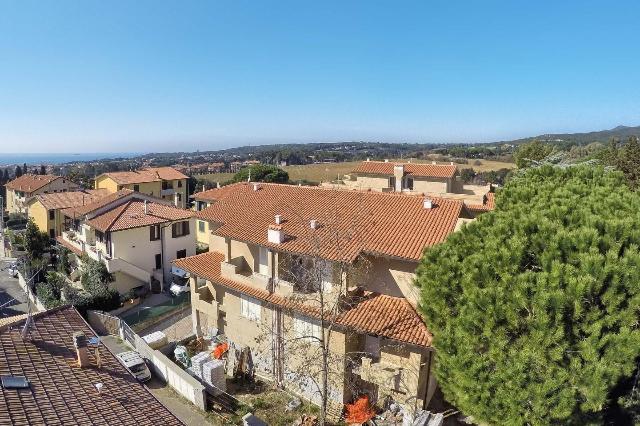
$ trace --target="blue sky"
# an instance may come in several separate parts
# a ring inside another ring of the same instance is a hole
[[[0,1],[0,152],[98,152],[203,150],[242,145],[288,142],[369,140],[415,142],[471,142],[501,140],[544,133],[599,130],[620,125],[640,125],[640,31],[638,24],[640,1],[448,1],[392,2],[362,1],[273,2],[259,1],[196,2],[130,1]]]

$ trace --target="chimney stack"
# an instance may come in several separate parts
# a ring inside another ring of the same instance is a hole
[[[76,349],[78,366],[82,368],[86,367],[90,365],[88,354],[87,342],[87,338],[83,332],[77,332],[73,334],[73,342]]]
[[[279,225],[282,223],[282,216],[280,215],[275,215],[275,222],[278,226]]]
[[[423,205],[424,209],[432,209],[433,207],[433,203],[432,199],[431,199],[427,197],[423,199]]]
[[[435,165],[438,163],[436,161],[431,161],[433,162],[430,164]]]
[[[389,159],[384,159],[384,162],[387,163],[389,162]]]
[[[258,191],[260,188],[260,186],[256,183],[253,184],[253,189],[254,191]]]
[[[310,223],[310,228],[313,229],[317,229],[319,225],[319,224],[317,220],[311,220]]]
[[[268,242],[274,244],[280,244],[285,241],[284,240],[284,232],[281,225],[271,224],[273,225],[269,225],[268,230]]]

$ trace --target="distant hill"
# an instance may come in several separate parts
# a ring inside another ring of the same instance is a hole
[[[500,143],[506,143],[519,144],[529,142],[533,140],[547,141],[559,144],[565,144],[569,145],[578,144],[588,144],[594,142],[600,142],[607,143],[612,137],[621,140],[625,140],[632,136],[640,136],[640,126],[632,127],[621,125],[609,130],[604,130],[585,133],[551,134],[538,135],[538,136],[508,141],[503,141]]]

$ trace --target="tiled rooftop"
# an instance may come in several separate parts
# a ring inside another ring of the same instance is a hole
[[[102,232],[111,231],[117,231],[158,224],[164,223],[176,220],[181,220],[188,219],[193,216],[193,211],[178,208],[164,204],[152,202],[147,202],[147,211],[145,214],[145,201],[134,198],[128,201],[92,218],[88,222],[89,225]]]
[[[495,209],[495,193],[489,192],[484,196],[483,200],[483,204],[470,204],[466,207],[471,210],[481,212],[486,211],[490,211]]]
[[[337,324],[349,329],[369,334],[376,335],[420,346],[430,346],[432,337],[420,316],[406,299],[375,293],[367,293],[352,306],[332,320]],[[209,252],[203,254],[175,260],[174,264],[178,267],[205,279],[271,304],[296,311],[315,318],[319,318],[319,311],[297,301],[277,295],[253,286],[228,279],[221,275],[221,263],[224,259],[224,255],[217,252]]]
[[[355,168],[352,173],[359,174],[377,174],[394,176],[394,165],[403,165],[404,169],[404,174],[420,177],[447,178],[454,178],[458,168],[454,165],[439,165],[419,163],[398,163],[390,162],[368,161],[364,161]]]
[[[134,191],[127,189],[123,189],[113,193],[105,196],[93,201],[93,202],[83,205],[64,209],[63,212],[66,216],[73,218],[78,218],[85,215],[95,211],[115,201],[134,193]]]
[[[157,168],[148,168],[137,171],[110,172],[104,174],[119,184],[132,184],[159,181],[162,180],[171,180],[186,179],[189,177],[171,167],[159,167]]]
[[[454,230],[464,205],[460,201],[432,198],[433,208],[424,208],[424,196],[375,192],[347,191],[301,186],[259,183],[255,191],[253,183],[240,183],[204,192],[202,198],[213,202],[211,206],[195,214],[198,218],[223,224],[214,231],[218,235],[273,248],[279,251],[310,255],[337,261],[354,261],[361,253],[367,253],[416,261],[420,259],[424,248],[444,241]],[[278,245],[267,242],[267,228],[274,223],[274,215],[282,215],[282,228],[286,236],[285,241]],[[319,225],[318,229],[311,229],[310,220],[317,220]]]
[[[97,367],[93,348],[88,351],[91,366],[83,368],[77,367],[75,350],[72,337],[74,332],[81,331],[89,338],[96,334],[73,307],[64,307],[35,314],[29,337],[24,341],[20,334],[24,320],[0,327],[0,375],[24,376],[30,384],[30,389],[0,389],[0,425],[158,425],[181,425],[182,423],[141,384],[137,381],[103,344],[98,348],[102,367]],[[103,384],[102,392],[98,393],[95,386],[98,382]]]
[[[60,176],[50,175],[43,175],[25,174],[11,181],[6,184],[6,188],[8,189],[26,192],[31,192],[35,191],[61,177]]]
[[[62,209],[72,207],[79,207],[84,206],[100,199],[110,194],[106,189],[99,189],[97,190],[88,190],[64,192],[44,194],[40,194],[35,197],[47,209]]]

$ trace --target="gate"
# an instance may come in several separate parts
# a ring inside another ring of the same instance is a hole
[[[136,347],[135,333],[129,326],[125,321],[120,321],[120,325],[121,335],[124,340],[128,342],[134,347]]]

